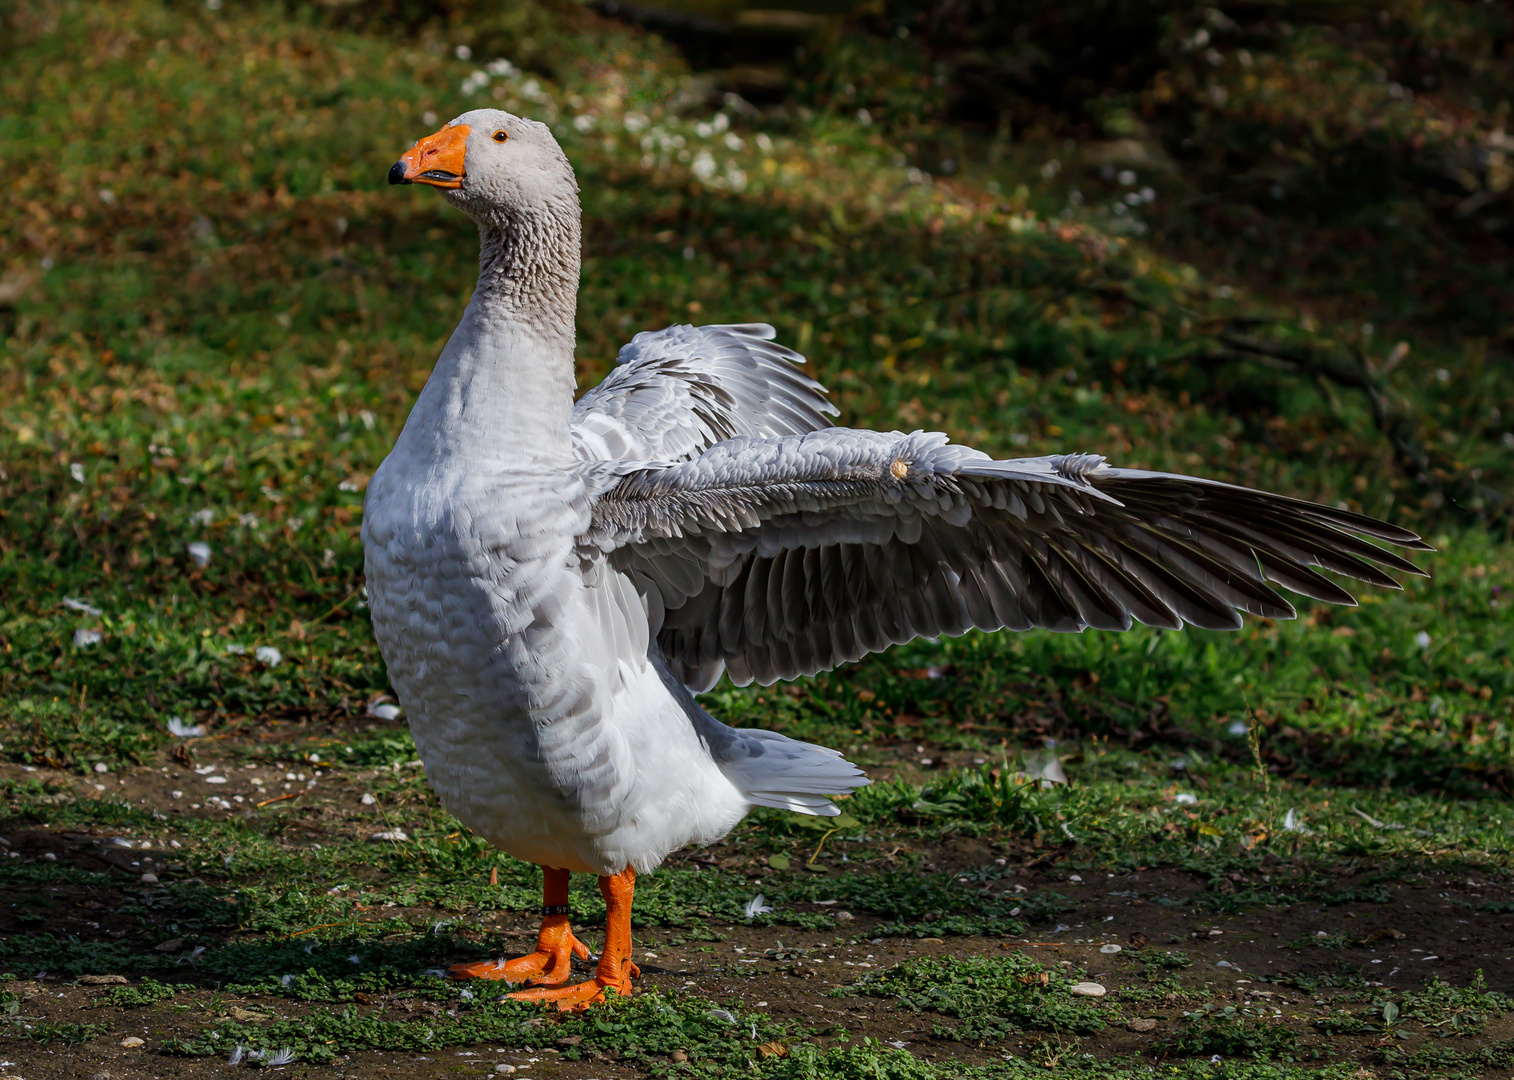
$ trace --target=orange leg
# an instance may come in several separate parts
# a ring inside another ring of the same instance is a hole
[[[571,960],[574,955],[587,960],[590,951],[573,934],[567,913],[569,876],[568,870],[544,868],[544,913],[539,932],[536,952],[512,960],[489,961],[455,965],[448,970],[448,976],[458,979],[482,979],[550,985],[565,984],[571,975]]]
[[[600,889],[607,906],[606,937],[595,978],[575,985],[531,989],[511,994],[511,998],[552,1004],[564,1011],[580,1011],[604,999],[607,991],[629,997],[632,991],[631,979],[639,977],[639,969],[631,960],[631,912],[634,893],[635,871],[629,867],[619,874],[600,878]]]

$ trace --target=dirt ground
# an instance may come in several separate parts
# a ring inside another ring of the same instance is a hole
[[[819,1032],[811,1041],[823,1046],[838,1042],[837,1030],[910,1049],[924,1059],[976,1061],[1022,1053],[1034,1040],[1014,1038],[980,1047],[936,1038],[931,1016],[908,1012],[889,999],[829,995],[868,972],[917,956],[1000,956],[1021,949],[1049,966],[1085,971],[1117,1000],[1121,986],[1140,984],[1143,957],[1160,950],[1182,950],[1194,963],[1172,973],[1184,990],[1205,990],[1205,1001],[1272,1007],[1312,1046],[1333,1055],[1368,1058],[1384,1036],[1321,1036],[1314,1022],[1333,1011],[1345,991],[1302,992],[1289,978],[1357,966],[1372,985],[1412,990],[1431,974],[1463,987],[1481,970],[1490,990],[1514,991],[1514,916],[1476,910],[1514,900],[1509,885],[1432,875],[1387,884],[1387,903],[1281,905],[1231,914],[1201,913],[1186,902],[1210,883],[1176,870],[1155,869],[1118,876],[1024,864],[1022,855],[1011,887],[1054,889],[1075,903],[1061,923],[1034,927],[1029,938],[869,938],[877,920],[859,912],[846,928],[858,943],[838,946],[836,932],[711,923],[723,941],[671,943],[674,931],[652,928],[637,937],[641,985],[692,992],[721,1003],[801,1023]],[[204,1029],[207,1013],[234,1016],[249,1003],[206,986],[194,1011],[178,1000],[147,1008],[121,1009],[93,1005],[104,988],[0,962],[13,978],[3,986],[26,999],[24,1013],[47,1021],[107,1024],[113,1033],[73,1047],[0,1038],[0,1076],[33,1080],[213,1077],[228,1072],[224,1058],[184,1059],[155,1051],[168,1038]],[[356,772],[318,778],[282,767],[230,765],[215,770],[229,779],[213,790],[188,768],[145,769],[88,778],[34,771],[24,775],[66,783],[82,794],[103,791],[170,816],[260,813],[254,804],[296,791],[310,792],[318,810],[284,833],[291,845],[308,845],[373,826],[379,818],[361,799],[371,776]],[[492,1076],[501,1064],[533,1078],[601,1078],[642,1075],[607,1058],[568,1062],[552,1049],[525,1052],[481,1046],[436,1054],[354,1054],[329,1066],[291,1065],[291,1076]],[[146,874],[181,875],[182,851],[120,846],[121,829],[50,829],[13,820],[0,823],[0,857],[24,862],[42,860],[113,873],[126,888]],[[13,890],[0,890],[0,935],[51,933],[91,941],[125,941],[145,952],[157,943],[150,920],[111,921],[108,915],[125,897],[116,889],[50,884],[44,916]],[[1155,1025],[1118,1025],[1072,1042],[1099,1056],[1138,1053],[1172,1031],[1193,998],[1122,1004],[1124,1016],[1156,1020]],[[971,840],[924,854],[930,867],[963,870],[1002,858],[1016,871],[1015,853]],[[496,918],[494,937],[526,945],[535,932],[530,917],[505,914]],[[1514,1017],[1504,1017],[1457,1046],[1464,1050],[1514,1036]],[[365,1013],[390,1017],[438,1006],[380,999],[358,1006]],[[734,848],[718,848],[678,859],[739,865],[744,855]],[[1364,859],[1341,867],[1340,887],[1364,881],[1378,868]],[[271,1017],[298,1017],[313,1006],[281,1000],[256,1004]],[[1429,1036],[1419,1032],[1392,1044],[1411,1052]],[[119,1045],[134,1033],[142,1046]],[[420,909],[390,913],[425,918]]]

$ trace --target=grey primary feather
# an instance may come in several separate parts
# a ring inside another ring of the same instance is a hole
[[[804,363],[803,356],[773,341],[775,329],[766,323],[737,325],[673,326],[657,332],[640,332],[620,350],[618,365],[602,383],[576,401],[572,417],[575,456],[584,461],[685,460],[732,436],[799,434],[828,427],[837,410],[826,398],[824,387],[795,366]]]
[[[652,628],[674,675],[696,690],[710,687],[724,669],[737,683],[767,682],[816,672],[916,637],[960,634],[971,628],[1127,629],[1136,621],[1163,627],[1237,628],[1243,613],[1291,619],[1295,609],[1270,583],[1332,603],[1355,603],[1351,595],[1314,568],[1385,587],[1398,587],[1388,571],[1421,574],[1411,562],[1354,534],[1411,549],[1430,550],[1414,533],[1371,518],[1301,500],[1190,477],[1110,467],[1093,454],[997,461],[935,433],[882,433],[829,428],[785,437],[737,436],[683,461],[622,462],[590,471],[594,518],[580,542],[630,574],[662,617]]]

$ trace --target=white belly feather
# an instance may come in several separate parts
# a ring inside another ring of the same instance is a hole
[[[611,874],[630,866],[649,871],[674,849],[719,839],[752,805],[722,771],[648,658],[646,613],[628,581],[602,567],[587,580],[570,551],[578,509],[560,471],[551,476],[458,474],[406,469],[389,460],[373,478],[365,511],[366,576],[375,633],[431,782],[443,803],[463,824],[517,858],[576,871]]]

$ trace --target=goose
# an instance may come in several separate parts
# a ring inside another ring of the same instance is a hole
[[[697,700],[724,675],[739,685],[805,677],[915,638],[1004,629],[1238,628],[1244,614],[1284,620],[1296,612],[1274,585],[1322,602],[1353,605],[1353,595],[1318,570],[1390,589],[1418,566],[1373,542],[1431,551],[1414,532],[1352,512],[1200,478],[1111,466],[1094,453],[998,460],[930,431],[885,433],[832,426],[838,411],[768,324],[678,326],[634,336],[605,381],[575,401],[575,324],[581,217],[575,172],[547,126],[497,109],[469,110],[414,145],[389,170],[389,183],[428,185],[476,222],[481,237],[477,288],[366,494],[362,533],[372,627],[432,786],[449,812],[500,850],[543,868],[543,908],[536,949],[523,957],[455,965],[451,975],[528,984],[512,996],[574,1010],[633,990],[631,918],[635,881],[680,848],[719,841],[755,806],[825,816],[868,779],[838,752],[762,730],[728,727]],[[570,874],[595,874],[607,907],[605,937],[593,978],[572,982],[572,958],[590,958],[567,918]]]

